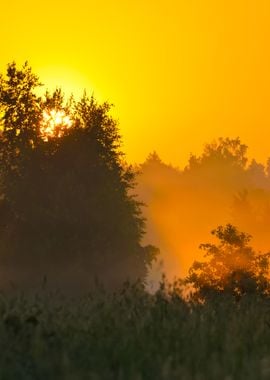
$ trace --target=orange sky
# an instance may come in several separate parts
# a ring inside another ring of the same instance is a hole
[[[156,149],[164,160],[180,166],[185,164],[190,152],[200,152],[204,143],[218,136],[239,136],[250,148],[250,155],[264,161],[270,154],[270,114],[269,109],[270,99],[270,0],[264,0],[81,0],[47,0],[43,2],[34,0],[2,0],[0,4],[1,20],[0,27],[1,39],[0,68],[3,73],[7,62],[14,60],[21,63],[27,59],[43,82],[50,88],[60,84],[67,93],[72,91],[77,95],[85,88],[101,100],[108,100],[115,104],[114,115],[119,119],[121,131],[128,160],[141,162],[152,149]]]

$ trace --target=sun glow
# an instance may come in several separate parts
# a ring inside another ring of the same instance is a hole
[[[49,110],[43,111],[43,118],[40,127],[40,132],[42,137],[44,141],[48,141],[50,137],[51,138],[58,137],[58,138],[63,136],[64,132],[72,127],[73,123],[69,115],[65,113],[65,111],[64,110],[60,110],[52,109],[53,110]]]

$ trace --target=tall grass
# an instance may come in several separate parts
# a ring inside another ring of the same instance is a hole
[[[184,301],[176,288],[166,289],[162,286],[155,294],[146,293],[141,286],[131,286],[127,284],[120,292],[109,294],[98,288],[85,298],[69,300],[41,291],[34,296],[27,296],[0,297],[0,380],[10,379],[45,380],[51,379],[136,380],[144,379],[163,380],[194,379],[198,380],[237,379],[270,379],[270,302],[259,298],[247,297],[236,303],[231,299],[219,298],[202,305]]]

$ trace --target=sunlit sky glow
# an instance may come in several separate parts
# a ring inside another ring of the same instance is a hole
[[[14,60],[21,64],[27,60],[49,89],[60,85],[68,93],[72,92],[78,97],[85,89],[102,101],[107,100],[115,104],[113,114],[119,121],[125,149],[129,161],[142,161],[150,151],[155,149],[165,161],[181,166],[185,164],[190,152],[200,153],[204,143],[220,136],[239,136],[250,148],[250,155],[264,162],[270,154],[269,138],[270,114],[269,110],[270,84],[270,2],[266,0],[114,0],[94,1],[90,0],[37,2],[32,0],[1,1],[1,55],[0,68],[3,73],[6,63]]]
[[[49,138],[55,137],[59,137],[63,136],[64,132],[68,129],[72,127],[72,121],[70,117],[62,110],[50,109],[52,110],[47,110],[43,112],[40,128],[41,135],[45,142],[49,140]]]

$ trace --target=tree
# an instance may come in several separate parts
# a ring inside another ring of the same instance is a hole
[[[211,233],[219,240],[219,244],[203,244],[199,247],[205,251],[204,257],[209,261],[201,262],[194,262],[185,281],[188,284],[192,286],[194,291],[193,297],[198,300],[205,300],[214,295],[223,294],[231,295],[238,299],[247,294],[255,294],[265,296],[269,296],[270,292],[269,279],[269,264],[270,253],[260,254],[255,252],[253,248],[249,246],[251,235],[239,231],[235,226],[228,224],[225,226],[220,226]]]
[[[232,139],[228,138],[219,138],[218,140],[206,145],[201,155],[199,156],[192,155],[187,166],[184,170],[183,175],[183,179],[188,183],[206,193],[206,195],[211,194],[214,204],[217,203],[214,207],[218,209],[221,201],[224,206],[228,201],[228,196],[231,198],[233,194],[245,188],[250,187],[251,183],[250,177],[247,168],[247,146],[242,144],[239,138]]]
[[[49,281],[59,287],[65,284],[82,289],[88,289],[96,277],[109,286],[117,286],[127,279],[133,281],[146,278],[148,267],[158,251],[152,246],[142,247],[141,242],[144,231],[144,220],[141,215],[140,203],[129,193],[134,184],[134,172],[125,163],[120,149],[121,141],[117,125],[109,114],[110,106],[107,102],[100,105],[92,98],[85,96],[77,103],[71,98],[66,104],[61,90],[57,90],[52,94],[46,93],[42,99],[34,94],[39,82],[27,64],[20,71],[14,63],[8,66],[6,78],[1,77],[0,88],[0,104],[2,115],[2,133],[0,139],[0,157],[2,190],[3,194],[0,211],[2,215],[0,235],[1,244],[2,278],[12,279],[19,283],[27,283],[32,288],[36,276],[36,282],[46,275]],[[54,133],[44,136],[40,126],[47,122],[45,116],[53,110],[54,115],[66,115],[72,123],[71,128],[65,128],[64,117],[55,127]]]
[[[201,156],[199,157],[192,155],[190,159],[188,169],[196,168],[197,166],[220,165],[223,163],[228,166],[233,166],[241,168],[245,168],[247,161],[247,155],[246,157],[247,150],[247,146],[241,143],[239,138],[232,139],[228,138],[219,138],[218,140],[211,143],[205,145],[204,150]]]

